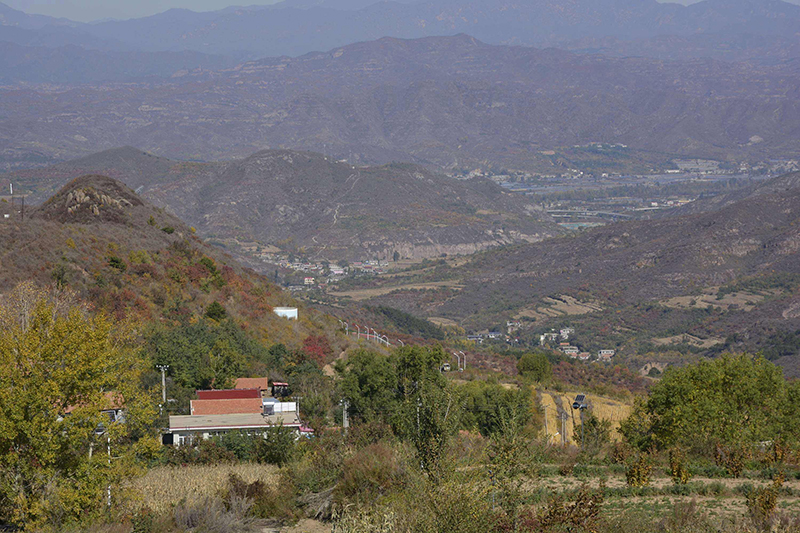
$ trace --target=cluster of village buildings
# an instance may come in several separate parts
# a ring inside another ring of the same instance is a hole
[[[551,346],[558,342],[557,350],[571,358],[586,361],[592,358],[591,352],[582,351],[576,346],[571,345],[568,341],[571,335],[575,333],[574,327],[567,327],[556,331],[547,332],[540,335],[540,345],[545,346]],[[617,352],[613,349],[600,349],[596,355],[597,360],[607,362],[611,361]]]
[[[219,390],[196,390],[197,399],[190,401],[190,415],[177,415],[169,417],[169,427],[163,435],[163,444],[181,446],[197,440],[213,438],[232,431],[246,433],[252,435],[264,435],[270,428],[277,427],[292,428],[299,436],[310,435],[313,431],[301,422],[297,401],[284,401],[290,394],[288,383],[270,382],[267,378],[239,378],[233,389]]]

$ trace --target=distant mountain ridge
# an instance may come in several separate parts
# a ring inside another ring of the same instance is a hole
[[[406,3],[359,0],[292,0],[269,6],[235,7],[217,11],[200,13],[175,8],[157,15],[124,21],[111,21],[88,25],[24,14],[6,7],[1,11],[4,25],[59,33],[65,42],[75,43],[75,31],[79,32],[87,42],[91,39],[121,44],[134,51],[191,51],[249,59],[278,55],[297,55],[387,36],[410,38],[468,33],[488,43],[545,46],[556,46],[579,39],[612,37],[625,40],[664,35],[687,36],[706,33],[753,34],[798,39],[796,29],[800,24],[800,6],[776,0],[705,0],[687,7],[653,0],[533,0],[525,2],[508,2],[504,0],[434,0]],[[16,38],[0,25],[0,41]]]
[[[183,163],[155,157],[132,148],[120,148],[49,168],[1,177],[40,192],[30,199],[44,198],[76,174],[110,174],[197,228],[200,234],[220,240],[252,241],[281,248],[286,252],[302,250],[313,258],[342,259],[392,258],[396,251],[403,257],[437,257],[443,254],[468,254],[487,247],[520,242],[531,242],[564,233],[540,208],[484,179],[455,180],[414,165],[398,164],[375,167],[357,167],[313,153],[284,150],[261,151],[242,160],[219,163]]]
[[[626,162],[642,154],[662,165],[677,156],[762,161],[767,158],[789,158],[800,153],[800,71],[781,65],[768,67],[700,59],[676,61],[579,55],[559,50],[489,45],[464,34],[411,40],[385,38],[294,58],[274,57],[240,64],[233,69],[185,71],[173,80],[126,85],[30,90],[8,89],[0,93],[0,163],[25,165],[27,160],[62,160],[126,144],[172,158],[210,160],[245,156],[265,148],[290,148],[322,152],[365,165],[404,161],[438,167],[470,170],[477,168],[564,171],[572,164],[551,155],[554,149],[587,145],[592,142],[627,144],[608,169],[622,171]]]

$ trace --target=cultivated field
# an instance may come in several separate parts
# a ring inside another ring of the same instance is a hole
[[[562,427],[561,414],[567,414],[566,427],[566,443],[575,444],[574,432],[580,430],[580,415],[572,407],[572,403],[578,392],[569,392],[561,393],[553,391],[547,391],[539,390],[538,394],[540,404],[544,410],[546,418],[546,428],[548,441],[554,444],[562,443]],[[618,400],[588,394],[587,399],[591,407],[592,412],[597,418],[611,421],[611,440],[619,440],[617,429],[621,421],[628,417],[632,406]]]
[[[455,281],[441,281],[439,282],[433,282],[390,286],[368,289],[359,289],[348,291],[337,292],[333,291],[329,292],[330,295],[341,298],[344,297],[349,298],[354,301],[360,301],[375,297],[382,296],[393,292],[397,290],[420,290],[435,289],[445,287],[455,289],[460,289],[464,287]]]
[[[141,506],[145,506],[157,512],[167,512],[177,503],[183,501],[190,504],[218,494],[226,485],[230,475],[235,474],[250,484],[258,479],[272,486],[277,480],[277,467],[270,465],[250,463],[226,464],[208,466],[195,465],[189,466],[167,466],[150,469],[146,475],[133,481],[132,489],[137,492],[140,499]]]

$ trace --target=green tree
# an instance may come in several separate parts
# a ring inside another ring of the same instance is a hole
[[[596,416],[590,411],[584,411],[582,415],[582,425],[574,431],[577,442],[581,445],[581,451],[590,456],[596,455],[606,445],[610,443],[611,429],[611,422],[606,419],[601,419]]]
[[[103,317],[88,318],[63,292],[51,297],[31,284],[22,284],[0,309],[0,522],[9,522],[27,528],[47,520],[88,518],[100,512],[105,501],[106,487],[112,486],[112,496],[119,493],[116,488],[135,472],[135,454],[158,444],[147,432],[156,415],[153,401],[140,387],[144,363],[130,348],[129,337]],[[102,410],[111,408],[123,403],[125,411],[124,421],[111,422]],[[114,460],[108,461],[106,446],[110,449]]]
[[[647,402],[631,415],[636,419],[623,425],[621,431],[633,442],[645,443],[649,441],[662,448],[678,445],[708,453],[716,444],[731,445],[750,444],[786,436],[788,430],[796,439],[796,418],[798,407],[787,400],[794,391],[783,378],[780,368],[760,357],[723,355],[721,358],[679,368],[670,367],[659,382],[654,384]],[[649,426],[646,432],[641,431],[645,420]]]
[[[531,420],[531,398],[526,389],[518,390],[510,390],[497,383],[476,380],[459,387],[462,398],[463,411],[462,418],[462,427],[472,430],[478,430],[483,436],[491,436],[507,427],[510,422],[522,427]]]
[[[388,357],[371,351],[360,350],[351,354],[346,361],[338,361],[335,368],[338,375],[338,394],[349,402],[349,414],[355,418],[367,421],[381,420],[386,422],[396,405],[397,383],[397,375],[395,367]]]
[[[227,312],[225,308],[218,302],[214,300],[207,308],[205,314],[206,317],[215,320],[219,321],[224,320],[227,316]]]
[[[193,324],[184,324],[174,327],[169,327],[160,324],[152,327],[145,331],[145,343],[142,356],[151,358],[154,364],[170,365],[169,372],[178,386],[193,389],[210,387],[215,377],[215,372],[210,367],[212,355],[216,358],[215,363],[219,364],[219,357],[227,354],[219,349],[218,341],[226,341],[225,349],[236,353],[232,359],[237,366],[231,374],[244,371],[247,363],[257,361],[265,364],[272,368],[278,368],[276,361],[284,362],[282,353],[288,353],[282,345],[270,350],[249,336],[231,318],[220,322],[203,320]]]
[[[548,380],[552,377],[552,366],[544,353],[540,352],[531,352],[523,355],[517,363],[517,369],[521,376],[537,382],[544,382]]]
[[[210,382],[214,389],[227,389],[232,388],[235,382],[236,378],[242,374],[244,363],[242,354],[236,350],[228,340],[224,339],[219,339],[214,344],[208,355],[208,363],[207,368],[210,373]]]
[[[401,435],[413,443],[421,467],[429,476],[432,481],[437,482],[441,480],[447,466],[442,462],[443,454],[451,437],[456,433],[460,424],[460,398],[456,390],[451,386],[425,379],[415,388],[414,393],[405,397],[400,405],[395,418],[395,426]]]

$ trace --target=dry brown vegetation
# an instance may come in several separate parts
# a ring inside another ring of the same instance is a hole
[[[146,507],[157,512],[167,512],[180,502],[195,504],[205,499],[219,495],[227,486],[231,474],[236,475],[249,484],[259,480],[272,487],[278,479],[278,468],[272,465],[253,463],[175,466],[162,466],[149,469],[145,475],[133,481],[130,486],[137,496],[134,507]]]

